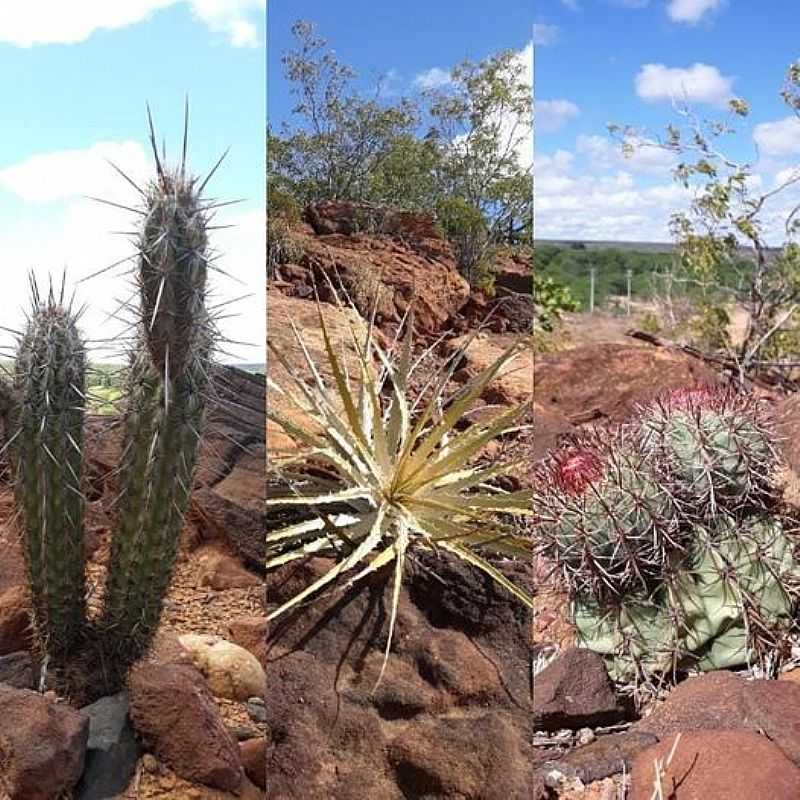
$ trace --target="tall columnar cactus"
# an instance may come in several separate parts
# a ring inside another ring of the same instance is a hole
[[[141,300],[140,338],[131,364],[121,470],[121,492],[118,511],[118,535],[114,538],[106,588],[106,605],[102,624],[115,643],[122,663],[131,662],[143,655],[158,625],[162,604],[175,561],[183,518],[188,504],[203,422],[213,330],[206,307],[206,284],[208,268],[207,204],[201,198],[196,179],[186,175],[184,164],[170,172],[160,162],[153,141],[158,176],[145,193],[145,214],[139,243],[138,278]]]
[[[660,580],[670,553],[681,548],[677,509],[668,487],[650,470],[642,456],[619,434],[613,441],[604,442],[597,436],[580,438],[551,456],[537,477],[539,489],[535,506],[539,544],[544,553],[556,562],[573,591],[602,598],[615,598],[633,592],[647,592]]]
[[[68,653],[79,643],[85,617],[85,602],[83,496],[81,489],[86,358],[84,345],[77,328],[77,314],[60,298],[54,296],[52,287],[46,299],[41,299],[34,282],[32,310],[18,344],[13,385],[18,402],[13,409],[12,465],[16,478],[16,497],[23,519],[23,546],[32,599],[34,628],[40,643],[55,665],[62,665]]]
[[[690,499],[696,514],[705,519],[712,519],[721,511],[735,512],[748,507],[768,507],[774,498],[773,481],[777,458],[772,442],[773,435],[762,403],[750,395],[708,387],[674,391],[641,410],[640,427],[643,451],[652,459],[662,461],[668,465],[675,479],[676,490]]]
[[[117,689],[128,667],[145,653],[156,631],[175,562],[183,519],[188,506],[204,418],[215,327],[206,305],[206,284],[209,265],[208,213],[215,205],[200,197],[206,182],[186,175],[185,160],[174,170],[167,169],[159,158],[151,122],[151,140],[157,168],[156,180],[140,192],[144,200],[138,248],[137,276],[140,296],[138,330],[129,370],[116,525],[107,572],[104,605],[98,617],[86,616],[82,478],[85,351],[76,327],[76,316],[51,294],[43,303],[34,290],[34,308],[20,342],[16,361],[13,441],[17,499],[24,518],[24,546],[33,601],[34,624],[41,647],[66,685],[82,671],[97,670],[103,687],[88,687],[78,678],[78,692],[93,693]]]

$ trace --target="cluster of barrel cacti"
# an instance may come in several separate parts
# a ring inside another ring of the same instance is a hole
[[[798,538],[786,514],[775,476],[780,466],[770,417],[763,402],[751,395],[712,387],[700,387],[672,392],[639,409],[631,423],[579,435],[552,451],[537,471],[534,506],[536,547],[554,566],[570,592],[572,616],[580,644],[606,655],[612,676],[620,680],[654,680],[689,670],[756,664],[769,671],[778,664],[793,631],[800,575],[795,555]]]
[[[40,297],[34,283],[32,308],[18,343],[13,380],[10,449],[32,605],[34,634],[44,662],[67,691],[101,693],[119,687],[129,666],[145,653],[154,636],[176,557],[181,526],[188,503],[203,422],[214,328],[206,306],[206,281],[209,255],[207,231],[210,202],[202,200],[199,180],[186,174],[185,159],[174,169],[167,168],[157,154],[151,123],[151,138],[156,165],[156,178],[140,191],[143,200],[135,271],[139,292],[137,333],[128,371],[123,441],[117,474],[116,527],[112,540],[102,611],[90,615],[87,611],[86,559],[84,552],[84,421],[87,355],[78,327],[79,315],[60,293]],[[80,671],[101,675],[100,686],[78,688]]]

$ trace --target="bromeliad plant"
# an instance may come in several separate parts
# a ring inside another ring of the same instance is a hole
[[[535,507],[536,548],[551,560],[569,590],[579,643],[605,655],[614,678],[654,683],[689,669],[709,670],[758,662],[767,674],[775,669],[795,628],[794,615],[800,595],[800,565],[796,559],[798,536],[782,507],[774,476],[779,463],[769,419],[761,403],[753,397],[709,387],[698,387],[669,394],[639,410],[636,424],[578,438],[552,453],[538,473]]]
[[[301,332],[293,330],[311,380],[306,383],[279,348],[269,343],[271,356],[284,367],[290,381],[288,386],[270,385],[270,391],[300,413],[303,423],[278,411],[280,403],[272,403],[267,415],[302,447],[301,454],[283,462],[282,468],[309,460],[324,466],[333,477],[323,493],[305,494],[301,490],[268,500],[270,507],[299,507],[308,512],[306,519],[267,534],[267,570],[312,555],[328,555],[334,559],[328,572],[267,615],[273,620],[349,572],[348,587],[374,571],[393,564],[393,584],[388,639],[382,668],[388,660],[406,559],[417,550],[442,551],[477,567],[528,606],[533,606],[530,594],[510,581],[489,558],[489,554],[530,560],[530,541],[516,533],[512,515],[530,514],[530,492],[505,492],[489,483],[511,467],[502,463],[481,467],[472,464],[484,445],[517,428],[529,410],[528,404],[481,419],[462,431],[457,427],[478,397],[519,352],[512,347],[452,397],[446,395],[458,358],[438,370],[412,402],[411,381],[421,361],[412,356],[413,319],[407,317],[402,342],[396,341],[393,354],[381,348],[371,324],[362,339],[351,326],[352,344],[357,374],[350,374],[345,356],[337,354],[321,307],[318,318],[330,377],[326,380],[310,354]]]
[[[181,166],[171,170],[160,161],[151,120],[150,137],[156,164],[156,178],[145,188],[136,187],[143,199],[137,244],[138,332],[129,370],[116,518],[102,612],[93,618],[87,614],[84,542],[83,447],[86,354],[78,329],[78,313],[52,292],[42,301],[34,285],[32,310],[18,344],[14,373],[11,450],[17,504],[22,516],[23,544],[33,609],[33,629],[43,659],[67,693],[87,698],[118,689],[130,665],[145,654],[158,627],[162,606],[176,558],[180,530],[189,499],[203,422],[215,328],[206,306],[207,274],[209,268],[208,219],[213,203],[201,198],[205,183],[186,173],[186,129]]]

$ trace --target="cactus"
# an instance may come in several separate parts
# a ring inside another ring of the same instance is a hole
[[[215,206],[200,197],[206,182],[186,175],[185,156],[179,168],[168,170],[159,159],[151,120],[150,135],[157,171],[156,179],[144,190],[143,222],[138,243],[137,277],[140,299],[137,341],[131,356],[119,480],[120,490],[102,611],[90,619],[86,609],[82,479],[85,351],[76,327],[76,316],[51,294],[44,304],[34,289],[34,309],[20,342],[16,362],[13,441],[17,499],[24,518],[24,544],[33,604],[34,628],[41,648],[67,692],[87,698],[118,689],[130,665],[144,655],[156,631],[177,554],[180,532],[189,500],[203,423],[215,329],[205,301],[208,266],[208,211]]]
[[[18,344],[13,381],[17,401],[12,408],[12,466],[16,476],[15,493],[23,518],[23,547],[33,609],[33,625],[38,640],[55,665],[60,665],[79,641],[85,616],[83,497],[81,489],[83,429],[86,359],[84,346],[77,328],[78,315],[64,305],[63,290],[57,300],[51,288],[46,300],[40,298],[36,285],[32,280],[32,310]]]
[[[663,461],[672,471],[677,492],[690,499],[693,512],[700,520],[713,520],[719,511],[737,512],[747,508],[769,508],[775,497],[772,481],[777,459],[771,440],[773,436],[762,404],[750,395],[706,387],[677,391],[641,410],[640,427],[643,451],[652,459]]]
[[[122,667],[143,656],[158,626],[163,599],[173,570],[184,515],[188,503],[203,422],[213,330],[206,306],[206,284],[208,268],[207,204],[202,201],[196,178],[186,176],[185,163],[170,172],[159,160],[151,125],[151,138],[158,176],[145,193],[145,216],[140,238],[137,276],[141,300],[139,343],[131,364],[121,470],[121,493],[117,512],[118,535],[114,538],[106,585],[106,602],[101,627],[115,646],[115,657]]]
[[[665,563],[671,552],[681,548],[677,509],[671,494],[655,474],[650,471],[640,455],[621,436],[606,444],[598,436],[583,436],[553,455],[536,480],[540,490],[535,510],[542,552],[559,565],[563,575],[573,592],[607,599],[635,592],[649,591],[662,577]]]
[[[619,680],[689,669],[712,670],[736,666],[770,657],[771,651],[780,650],[793,626],[793,611],[797,598],[796,586],[800,570],[793,557],[793,539],[778,520],[765,517],[750,517],[744,525],[725,515],[709,528],[695,525],[688,560],[649,597],[628,597],[615,606],[604,607],[590,596],[573,598],[572,613],[580,644],[609,656],[611,675]]]
[[[579,643],[607,656],[614,678],[649,680],[689,669],[709,670],[757,662],[768,672],[774,670],[795,627],[794,616],[800,591],[800,565],[796,562],[797,532],[787,521],[773,477],[779,461],[771,439],[772,425],[763,407],[753,396],[702,386],[670,393],[638,412],[635,425],[575,438],[552,454],[539,471],[535,504],[537,549],[554,562],[569,589],[572,619],[577,628]]]

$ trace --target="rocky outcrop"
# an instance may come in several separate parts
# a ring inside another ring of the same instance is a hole
[[[385,570],[348,590],[342,581],[333,591],[271,625],[266,649],[268,688],[265,710],[268,730],[267,779],[268,797],[280,800],[297,797],[378,798],[382,800],[458,797],[487,800],[531,796],[531,707],[528,654],[529,611],[475,569],[443,557],[422,556],[407,569],[389,661],[380,686],[373,692],[381,667],[386,639],[391,587]],[[267,573],[268,608],[287,599],[332,565],[328,559],[313,559]],[[499,565],[522,586],[531,583],[528,565]]]
[[[432,333],[443,330],[471,295],[468,283],[458,272],[450,246],[441,236],[431,216],[423,213],[374,207],[358,204],[329,201],[309,206],[305,215],[311,226],[298,226],[292,234],[302,255],[293,263],[281,265],[277,270],[274,286],[290,296],[309,298],[317,291],[322,301],[334,299],[329,283],[339,291],[343,287],[363,316],[370,316],[373,304],[377,303],[377,322],[384,326],[398,324],[413,301],[418,330]]]

